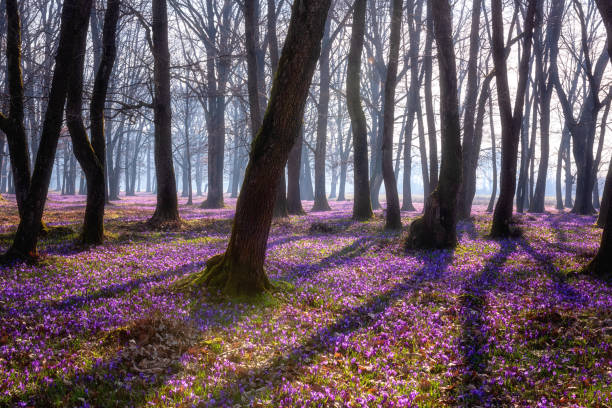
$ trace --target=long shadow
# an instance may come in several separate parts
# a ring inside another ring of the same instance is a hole
[[[52,310],[65,310],[77,307],[82,307],[89,303],[102,299],[115,297],[134,290],[144,284],[159,282],[173,276],[180,276],[203,267],[206,263],[206,260],[187,264],[177,268],[133,279],[123,283],[113,284],[83,295],[74,295],[68,296],[60,301],[45,301],[37,302],[25,308],[10,308],[4,309],[0,308],[0,316],[6,314],[24,314],[43,310],[47,311]]]
[[[305,262],[297,265],[291,266],[287,277],[293,280],[296,279],[302,280],[310,278],[322,270],[343,265],[349,265],[351,261],[363,254],[376,244],[376,240],[369,236],[357,239],[352,243],[339,249],[331,254],[314,263],[309,262]],[[281,260],[279,264],[283,264]]]
[[[518,241],[521,247],[535,260],[542,266],[545,273],[551,280],[553,282],[556,293],[560,295],[564,301],[575,303],[584,304],[588,301],[584,296],[573,287],[567,283],[565,275],[554,265],[552,256],[547,255],[539,252],[535,249],[525,240],[522,239]]]
[[[462,293],[459,298],[461,310],[461,335],[459,343],[463,356],[465,367],[455,396],[462,406],[495,406],[496,401],[492,401],[492,397],[484,386],[483,376],[488,371],[489,357],[488,343],[489,339],[488,328],[485,321],[486,313],[486,296],[495,286],[501,269],[511,253],[515,251],[518,243],[514,240],[500,240],[501,250],[492,256],[483,267],[481,271],[474,276],[466,280],[462,289]]]
[[[265,390],[259,389],[255,393],[264,393],[283,383],[289,382],[301,375],[301,371],[313,357],[333,351],[338,342],[359,328],[366,328],[375,323],[381,314],[397,300],[412,293],[425,283],[441,280],[452,261],[454,252],[435,252],[443,257],[442,261],[429,255],[419,257],[427,263],[411,277],[403,280],[384,292],[373,297],[363,304],[350,308],[346,308],[334,322],[320,329],[299,345],[290,349],[285,353],[273,359],[269,362],[246,375],[239,375],[232,381],[228,381],[226,387],[219,391],[219,399],[215,401],[222,406],[226,404],[232,404],[232,396],[254,387],[249,380],[257,377],[265,386]]]

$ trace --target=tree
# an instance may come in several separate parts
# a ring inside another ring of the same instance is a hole
[[[516,179],[519,133],[521,129],[523,114],[525,94],[527,86],[532,34],[535,23],[536,0],[529,0],[524,26],[522,55],[519,64],[519,77],[515,99],[514,112],[512,110],[507,74],[506,55],[506,49],[504,45],[504,35],[502,15],[503,11],[501,0],[492,0],[492,50],[496,79],[498,100],[502,129],[502,154],[500,178],[500,194],[495,207],[491,232],[491,237],[509,237],[512,233],[511,228]]]
[[[556,64],[558,53],[558,42],[560,35],[561,27],[561,23],[564,7],[564,0],[553,0],[550,7],[550,12],[547,25],[545,41],[542,42],[541,28],[538,28],[537,34],[534,43],[534,47],[536,67],[536,75],[540,121],[540,134],[541,144],[540,161],[538,169],[538,175],[533,200],[531,200],[529,211],[539,213],[544,211],[545,207],[544,203],[549,155],[550,108],[552,93],[554,86],[550,73],[552,63]],[[544,0],[538,0],[538,13],[542,15]],[[549,66],[546,70],[545,63],[544,44],[548,53]]]
[[[219,289],[227,295],[253,295],[269,289],[270,283],[263,268],[267,240],[271,224],[278,180],[287,160],[289,153],[299,134],[304,109],[308,92],[320,50],[325,23],[331,0],[300,0],[293,3],[290,23],[262,125],[253,141],[243,184],[238,199],[231,237],[225,253],[211,258],[207,263],[206,269],[189,283]]]
[[[178,210],[178,201],[172,153],[171,106],[170,99],[170,56],[168,44],[168,21],[166,0],[152,0],[153,19],[152,30],[154,66],[154,130],[155,150],[154,155],[155,161],[157,188],[157,200],[155,212],[149,221],[152,225],[159,226],[169,223],[176,223],[180,221]]]
[[[397,189],[397,185],[393,168],[393,133],[395,121],[394,113],[395,101],[395,91],[397,80],[397,76],[399,53],[401,22],[403,9],[402,0],[393,0],[392,5],[391,31],[390,35],[389,54],[384,92],[383,113],[382,169],[386,195],[387,204],[385,229],[400,229],[402,225],[401,222],[400,207]]]
[[[429,0],[428,8],[437,10],[433,15],[434,34],[438,51],[438,63],[440,75],[440,114],[442,149],[442,155],[439,181],[435,189],[426,199],[423,216],[412,222],[406,244],[410,248],[442,248],[455,246],[457,241],[456,231],[457,215],[457,195],[461,178],[461,142],[459,109],[455,55],[452,34],[452,15],[449,0]]]
[[[301,203],[300,184],[300,175],[303,138],[303,130],[301,130],[298,138],[290,152],[287,163],[287,208],[288,214],[299,215],[304,215],[305,213]]]
[[[608,215],[606,218],[599,250],[592,261],[585,267],[584,272],[597,276],[608,278],[612,277],[612,216],[608,216],[612,213],[612,199],[606,203]],[[606,29],[608,41],[607,43],[608,49],[608,53],[612,56],[612,3],[606,0],[596,0],[597,5],[603,19]],[[608,179],[606,181],[607,187],[609,187]],[[608,172],[608,178],[610,178],[610,172]]]
[[[105,156],[104,109],[109,81],[116,54],[116,46],[115,42],[120,6],[119,0],[109,0],[107,5],[102,40],[103,52],[94,81],[94,87],[91,99],[91,141],[87,138],[87,133],[82,116],[83,75],[85,58],[84,54],[77,56],[77,61],[71,65],[70,77],[71,85],[68,90],[67,97],[66,116],[75,155],[85,174],[87,185],[87,201],[81,239],[84,244],[98,244],[103,241],[104,233],[103,220],[104,216],[105,196],[104,172]],[[87,37],[84,32],[79,41],[85,42]]]
[[[276,22],[277,22],[276,4],[275,0],[267,0],[267,23],[268,45],[271,65],[272,77],[273,77],[277,69],[279,57],[278,54],[278,43]],[[287,184],[285,175],[285,171],[282,171],[279,183],[277,195],[275,202],[274,215],[276,217],[285,217],[289,216],[287,194]]]
[[[347,107],[351,120],[351,126],[353,134],[354,166],[354,191],[353,218],[357,220],[368,220],[373,216],[368,175],[367,125],[364,112],[361,105],[360,86],[361,58],[363,48],[365,29],[366,0],[355,0],[353,15],[352,31],[347,65],[346,88]]]
[[[415,115],[417,115],[420,108],[419,91],[420,86],[419,69],[419,50],[421,29],[420,28],[422,11],[424,0],[415,1],[409,0],[407,3],[409,38],[409,48],[408,52],[410,60],[410,83],[408,91],[408,99],[406,109],[407,116],[404,128],[405,135],[403,145],[404,167],[402,185],[403,185],[402,210],[409,211],[415,211],[412,200],[411,188],[412,144],[412,135]],[[424,176],[424,184],[428,185],[424,192],[427,196],[430,192],[429,175]],[[425,155],[422,155],[421,160],[423,162]],[[428,66],[424,64],[424,71]],[[433,138],[435,139],[435,129]]]
[[[315,151],[315,160],[314,170],[315,175],[314,200],[312,211],[327,211],[331,210],[327,200],[326,191],[325,174],[327,135],[328,116],[330,95],[330,53],[333,39],[330,33],[331,16],[328,16],[323,37],[322,47],[319,62],[319,101],[317,111],[317,131]]]
[[[0,128],[6,135],[15,188],[16,199],[20,218],[24,217],[24,205],[30,185],[30,171],[29,150],[24,119],[24,93],[23,78],[21,66],[21,18],[19,14],[19,7],[16,0],[6,0],[7,30],[6,46],[7,62],[7,75],[10,99],[8,116],[0,115]]]
[[[476,178],[474,160],[478,159],[474,146],[475,121],[478,93],[478,60],[480,44],[480,22],[481,0],[473,0],[472,7],[469,56],[467,71],[467,89],[464,106],[463,137],[462,156],[462,172],[463,176],[458,198],[458,214],[460,218],[465,219],[470,217],[473,198],[471,194],[473,183],[475,186]]]
[[[38,255],[36,246],[42,223],[42,217],[48,191],[54,159],[61,128],[69,81],[67,73],[72,65],[79,56],[85,52],[84,43],[77,40],[87,31],[91,5],[91,0],[66,0],[62,8],[61,25],[56,56],[55,67],[48,98],[48,106],[45,116],[38,151],[29,189],[27,193],[23,208],[23,215],[20,221],[13,243],[3,258],[6,262],[15,259],[28,260],[36,259]]]
[[[580,64],[586,75],[588,87],[580,112],[578,120],[574,116],[574,112],[571,102],[564,89],[559,78],[557,66],[551,64],[552,69],[551,74],[563,112],[566,125],[571,136],[572,144],[572,150],[576,167],[576,193],[572,213],[587,215],[595,212],[592,204],[593,172],[593,145],[598,113],[608,103],[599,99],[599,91],[604,71],[609,59],[608,52],[604,49],[597,60],[594,67],[592,62],[587,29],[587,20],[580,1],[572,1],[578,15],[581,32],[581,39],[582,57],[584,61]],[[608,98],[612,97],[609,93]]]

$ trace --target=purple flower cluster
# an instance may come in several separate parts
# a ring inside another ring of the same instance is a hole
[[[63,405],[244,406],[371,407],[452,406],[610,406],[612,402],[612,289],[600,281],[566,276],[593,256],[601,232],[593,226],[593,218],[554,213],[517,217],[525,233],[521,239],[496,241],[484,239],[491,217],[477,206],[474,221],[458,225],[460,243],[454,251],[405,252],[402,245],[403,235],[382,232],[383,219],[379,211],[371,222],[359,223],[350,220],[351,204],[334,202],[332,211],[274,221],[268,244],[266,267],[271,279],[287,281],[292,285],[261,302],[239,303],[199,294],[191,296],[171,290],[175,280],[202,269],[207,258],[224,250],[230,226],[168,233],[143,232],[140,239],[117,240],[85,252],[58,252],[51,247],[40,248],[49,255],[44,266],[19,265],[0,268],[0,405]],[[109,210],[114,220],[126,223],[143,221],[155,208],[151,196],[137,196]],[[174,358],[159,351],[170,343],[159,327],[175,328],[178,322],[196,333]],[[182,217],[190,222],[228,220],[233,209],[207,210],[182,205]],[[83,202],[53,197],[52,212],[68,207],[81,212]],[[142,320],[157,315],[156,331],[142,341]],[[157,360],[170,360],[158,371],[143,369]],[[403,213],[405,226],[418,213]],[[126,355],[139,357],[127,364]],[[316,224],[325,224],[327,229],[312,228]]]

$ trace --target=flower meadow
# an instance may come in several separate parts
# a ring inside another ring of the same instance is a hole
[[[486,238],[491,216],[476,205],[473,219],[458,224],[459,244],[454,250],[406,251],[402,243],[407,232],[383,233],[384,218],[380,210],[370,222],[351,221],[351,202],[332,202],[332,211],[274,220],[268,243],[266,271],[279,289],[256,299],[237,301],[201,290],[188,293],[177,291],[174,282],[203,268],[207,259],[223,251],[227,244],[235,201],[227,198],[224,210],[206,210],[181,204],[182,229],[170,231],[150,231],[144,223],[154,210],[154,196],[125,197],[106,208],[107,243],[94,248],[81,248],[74,244],[84,209],[84,197],[50,196],[44,218],[50,230],[38,245],[44,257],[39,265],[17,264],[0,268],[0,406],[39,407],[218,407],[612,407],[612,288],[609,283],[574,274],[597,250],[601,231],[594,227],[594,218],[555,212],[515,216],[523,231],[521,238],[494,241]],[[6,250],[18,222],[14,200],[0,201],[0,250]],[[420,213],[401,213],[404,227]]]

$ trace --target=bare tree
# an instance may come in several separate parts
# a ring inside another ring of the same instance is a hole
[[[294,3],[289,28],[273,84],[267,110],[262,125],[253,143],[243,185],[238,200],[231,236],[226,252],[210,259],[205,270],[189,283],[220,289],[225,294],[240,295],[251,295],[270,289],[270,283],[263,268],[267,241],[273,214],[274,200],[281,172],[285,165],[290,151],[298,136],[307,95],[320,51],[325,23],[331,0],[304,0]]]
[[[536,14],[536,0],[529,0],[524,24],[522,53],[519,65],[519,78],[516,93],[513,113],[507,74],[506,53],[502,16],[502,0],[492,0],[492,48],[497,87],[497,92],[502,128],[502,155],[500,181],[500,195],[495,207],[491,231],[491,237],[506,237],[512,234],[511,228],[513,208],[513,201],[515,192],[519,134],[522,122],[525,94],[528,83],[528,74],[531,51],[531,42]]]
[[[353,217],[358,220],[367,220],[373,216],[368,175],[367,125],[364,112],[361,105],[360,88],[361,56],[363,48],[365,27],[366,0],[355,0],[353,16],[352,30],[348,60],[346,84],[347,106],[351,120],[351,125],[353,136],[354,164],[354,194]]]
[[[401,223],[400,208],[396,181],[393,169],[393,132],[395,121],[394,109],[395,105],[395,90],[397,81],[397,77],[401,23],[403,11],[403,7],[402,0],[394,0],[392,3],[392,13],[389,54],[384,92],[383,115],[382,170],[384,180],[387,203],[385,229],[400,229],[402,225]]]
[[[455,55],[452,36],[452,16],[451,7],[448,0],[429,0],[428,7],[437,10],[433,15],[434,31],[438,53],[438,63],[440,75],[440,105],[442,140],[442,156],[439,182],[434,190],[426,199],[423,216],[412,222],[406,244],[410,248],[442,248],[455,246],[457,241],[456,233],[457,213],[457,195],[461,178],[461,142],[459,109]]]

